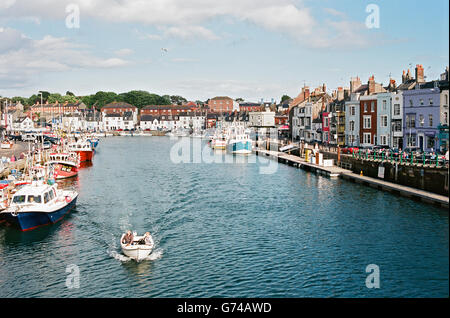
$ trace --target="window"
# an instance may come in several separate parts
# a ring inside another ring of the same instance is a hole
[[[387,136],[385,135],[381,135],[380,138],[381,145],[387,145]]]
[[[364,133],[363,136],[363,143],[366,144],[370,144],[371,142],[371,133]]]
[[[411,107],[413,107],[413,103],[412,99],[409,100],[410,106]]]
[[[41,196],[39,195],[35,196],[29,195],[28,198],[28,203],[41,203]]]
[[[443,124],[446,124],[447,126],[448,122],[448,114],[449,113],[445,112],[443,114]]]
[[[386,115],[382,115],[384,116],[381,116],[381,127],[387,127],[388,125],[388,117]]]
[[[387,108],[387,104],[386,100],[383,100],[383,110],[386,110]]]
[[[371,104],[371,112],[374,112],[375,110],[375,102],[372,101]]]
[[[355,129],[355,122],[354,121],[350,121],[349,126],[350,131],[354,131]]]
[[[394,104],[394,116],[399,116],[400,114],[400,105],[398,104]]]
[[[428,136],[427,139],[427,148],[432,149],[430,148],[434,148],[435,144],[435,139],[434,137]]]
[[[415,114],[411,114],[406,116],[406,127],[409,128],[415,128]]]
[[[407,146],[414,147],[416,146],[416,136],[414,135],[407,135]]]
[[[429,127],[433,127],[433,115],[430,114],[429,117]]]
[[[364,120],[363,127],[365,129],[371,129],[371,116],[364,116],[363,119]]]
[[[47,203],[50,199],[49,193],[47,191],[44,195],[44,203]]]
[[[419,125],[420,127],[424,127],[424,116],[423,115],[419,115]]]
[[[431,97],[429,100],[429,105],[433,105],[433,100]]]
[[[364,112],[367,112],[368,110],[368,108],[367,103],[364,103]]]
[[[25,197],[26,199],[25,195],[17,195],[19,196],[14,196],[13,201],[13,203],[19,204],[21,203],[25,203]]]
[[[422,99],[420,99],[420,105],[424,105],[424,100]]]

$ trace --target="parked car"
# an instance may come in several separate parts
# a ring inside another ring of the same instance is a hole
[[[27,133],[23,135],[22,135],[21,139],[23,140],[21,141],[28,141],[32,142],[36,140],[36,135],[32,133]]]
[[[53,144],[49,141],[44,141],[43,144],[43,149],[51,149],[52,145]]]
[[[355,146],[352,146],[348,147],[342,148],[341,152],[344,154],[351,154],[359,152],[360,148]]]

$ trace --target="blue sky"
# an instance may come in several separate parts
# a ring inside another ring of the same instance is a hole
[[[43,1],[21,0],[2,0],[0,7],[0,96],[28,96],[40,90],[63,93],[69,90],[79,95],[90,94],[100,90],[122,92],[134,89],[141,89],[160,94],[181,95],[191,100],[203,100],[220,94],[236,98],[241,97],[251,101],[278,99],[284,94],[295,97],[303,84],[313,87],[326,83],[329,90],[348,85],[350,77],[359,75],[364,83],[373,73],[377,82],[387,83],[390,73],[399,83],[402,70],[423,63],[428,79],[436,79],[449,63],[448,38],[449,21],[447,0],[417,1],[284,0],[227,0],[219,2],[207,0],[173,0],[123,1],[96,0],[94,4],[81,0],[49,0]],[[71,3],[78,4],[80,11],[80,28],[67,28],[65,7]],[[377,4],[380,10],[380,29],[368,29],[365,25],[368,4]]]

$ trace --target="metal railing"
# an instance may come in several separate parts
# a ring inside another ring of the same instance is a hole
[[[444,167],[449,165],[449,161],[444,158],[437,155],[434,157],[430,157],[423,154],[421,155],[416,155],[413,153],[409,153],[407,154],[403,153],[395,154],[391,152],[387,154],[384,152],[378,153],[380,152],[367,153],[369,152],[360,151],[352,153],[352,158],[360,160],[366,160],[384,162],[405,164],[425,166]]]

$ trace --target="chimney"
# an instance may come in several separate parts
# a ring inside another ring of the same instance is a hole
[[[350,83],[350,92],[352,93],[358,89],[362,84],[360,78],[358,77],[354,78],[351,78]]]
[[[376,90],[375,80],[374,79],[374,75],[373,75],[369,78],[368,85],[368,89],[369,95],[374,94]]]
[[[405,70],[403,70],[402,79],[402,84],[406,82],[406,77]]]
[[[337,95],[337,99],[340,101],[344,99],[344,92],[343,87],[338,87]]]
[[[423,83],[425,82],[424,77],[424,71],[423,66],[418,64],[419,65],[416,65],[415,73],[416,83]]]

